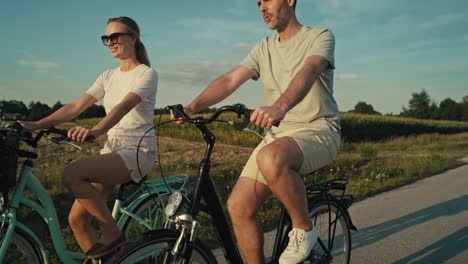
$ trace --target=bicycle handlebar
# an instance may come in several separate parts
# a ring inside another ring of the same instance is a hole
[[[81,150],[81,147],[75,144],[69,139],[67,135],[68,131],[63,129],[59,129],[52,126],[51,127],[40,130],[34,138],[32,132],[25,129],[17,122],[15,122],[5,127],[11,131],[12,130],[19,135],[19,139],[27,144],[32,147],[36,148],[40,139],[45,135],[48,139],[57,144],[68,144],[73,146]],[[18,154],[20,157],[33,158],[37,158],[37,154],[29,151],[23,150],[19,150]],[[95,137],[91,135],[84,140],[87,142],[93,142],[95,139]],[[48,135],[53,134],[59,135],[57,137],[52,137]]]
[[[208,124],[214,121],[224,112],[232,112],[237,113],[239,118],[243,116],[243,122],[233,122],[233,126],[238,130],[242,130],[246,128],[250,122],[250,116],[254,110],[247,108],[244,104],[239,104],[229,105],[223,106],[218,109],[208,118],[197,117],[195,118],[191,118],[186,114],[182,105],[180,104],[168,106],[169,109],[173,111],[174,115],[177,117],[181,117],[184,121],[195,124]],[[279,121],[274,124],[274,126],[278,126],[280,122]]]
[[[238,114],[238,117],[243,117],[242,122],[233,122],[233,126],[237,129],[242,130],[247,127],[250,121],[250,115],[253,110],[249,109],[243,104],[239,104],[229,105],[223,106],[218,109],[208,118],[202,118],[201,116],[193,118],[189,117],[185,112],[183,106],[180,104],[168,106],[169,109],[173,111],[173,114],[177,117],[181,117],[184,121],[195,124],[207,124],[211,123],[217,119],[222,113],[227,112],[232,112]]]

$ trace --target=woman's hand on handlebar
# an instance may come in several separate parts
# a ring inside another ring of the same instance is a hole
[[[284,110],[277,106],[263,106],[255,109],[251,115],[250,118],[251,123],[252,123],[259,127],[266,128],[271,128],[272,126],[276,126],[284,117],[286,113]]]
[[[98,137],[101,133],[98,131],[94,129],[90,129],[80,126],[76,126],[68,130],[68,131],[67,137],[73,141],[78,142],[91,141]]]

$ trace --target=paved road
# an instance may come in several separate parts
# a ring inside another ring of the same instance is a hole
[[[352,235],[353,247],[351,263],[468,263],[468,164],[458,168],[417,182],[392,191],[386,192],[354,204],[350,209],[350,213],[355,224],[359,230]],[[464,157],[465,162],[468,162],[468,157]]]
[[[359,230],[352,233],[353,247],[351,263],[365,264],[402,263],[468,263],[468,165],[463,166],[391,191],[383,193],[351,205],[350,213],[354,223]],[[274,232],[265,234],[265,241],[270,243],[265,245],[265,252],[267,256],[271,253],[271,245],[274,240]],[[225,263],[219,250],[214,251],[220,263]],[[468,163],[468,156],[463,160]]]

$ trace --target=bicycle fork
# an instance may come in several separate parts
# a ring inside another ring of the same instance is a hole
[[[173,247],[171,251],[171,256],[181,255],[184,259],[189,260],[191,253],[191,243],[194,243],[196,236],[196,232],[200,223],[196,220],[194,220],[192,216],[188,214],[183,214],[176,217],[175,224],[177,229],[180,229],[180,234]],[[184,239],[189,235],[189,240]],[[181,252],[181,245],[183,246]]]

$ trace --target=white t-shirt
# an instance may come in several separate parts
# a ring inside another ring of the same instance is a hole
[[[130,71],[122,72],[119,67],[107,70],[101,74],[87,92],[97,100],[103,99],[104,107],[107,115],[113,108],[113,107],[120,103],[129,92],[133,92],[141,97],[141,102],[130,111],[113,127],[107,132],[108,136],[113,138],[126,137],[140,137],[153,126],[153,120],[156,97],[158,76],[155,70],[143,64],[141,64]],[[148,133],[145,137],[154,137],[154,133]]]

